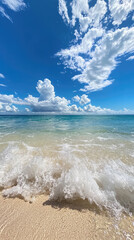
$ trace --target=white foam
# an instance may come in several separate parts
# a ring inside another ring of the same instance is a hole
[[[108,137],[104,137],[98,136],[97,138],[101,141],[103,141],[112,140],[113,138]]]
[[[98,163],[92,162],[89,156],[82,159],[77,157],[70,149],[69,144],[64,144],[60,152],[55,155],[55,158],[51,158],[44,155],[40,148],[31,147],[23,143],[10,143],[8,147],[0,154],[0,187],[3,187],[2,194],[8,197],[21,195],[25,200],[29,201],[37,195],[49,191],[50,197],[52,199],[88,199],[89,203],[94,203],[101,208],[103,207],[113,212],[118,215],[123,211],[129,212],[134,211],[134,166],[129,166],[120,160],[115,161],[111,160],[103,161]]]
[[[128,155],[134,158],[134,153],[131,153]]]

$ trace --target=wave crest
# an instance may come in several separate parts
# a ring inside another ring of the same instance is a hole
[[[61,150],[55,154],[55,157],[45,156],[44,152],[39,148],[31,147],[23,143],[10,143],[6,149],[0,154],[0,186],[2,189],[2,195],[9,197],[22,196],[27,201],[33,200],[36,195],[48,192],[50,196],[50,199],[60,199],[58,200],[67,199],[87,199],[91,204],[94,203],[101,208],[105,208],[117,215],[124,211],[129,213],[134,211],[134,166],[130,166],[117,159],[117,161],[108,159],[109,160],[103,160],[99,163],[91,161],[88,157],[82,158],[77,156],[70,150],[70,146],[66,144],[62,146]]]

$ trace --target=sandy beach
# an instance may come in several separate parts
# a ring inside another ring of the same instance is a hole
[[[49,201],[47,196],[43,195],[37,197],[35,201],[32,203],[25,202],[23,199],[15,198],[6,199],[0,196],[0,240],[33,240],[37,239],[40,240],[45,239],[51,240],[58,239],[93,239],[97,240],[104,239],[134,239],[134,217],[124,216],[119,220],[109,216],[95,207],[89,205],[88,202],[80,201],[74,201],[69,203],[65,202],[59,203],[55,201]]]

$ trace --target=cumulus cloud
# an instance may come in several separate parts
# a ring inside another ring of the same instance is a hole
[[[12,105],[5,103],[1,103],[0,101],[0,113],[17,113],[18,112],[18,108],[17,107],[13,105],[11,106]]]
[[[70,23],[69,24],[74,30],[74,35],[75,39],[69,48],[65,49],[61,49],[56,55],[61,59],[66,67],[75,70],[76,70],[80,73],[74,75],[73,80],[77,80],[81,83],[85,84],[83,88],[79,89],[82,91],[96,91],[101,90],[106,87],[113,83],[113,79],[110,78],[111,73],[116,67],[119,63],[119,59],[125,54],[134,52],[134,28],[132,23],[130,27],[126,27],[118,28],[121,23],[126,20],[128,16],[134,9],[134,0],[121,0],[123,1],[115,0],[109,0],[106,4],[106,1],[101,0],[97,0],[95,4],[91,6],[91,1],[85,0],[72,0],[70,5],[67,5],[67,1],[64,0],[64,4],[66,4],[66,13],[70,12],[70,19],[65,21]],[[60,9],[60,15],[65,19],[66,17]],[[62,8],[62,5],[59,6]],[[115,25],[117,26],[115,29]]]
[[[52,85],[50,80],[49,79],[45,79],[44,81],[39,80],[37,84],[36,90],[37,88],[37,90],[40,94],[39,101],[44,101],[51,100],[55,98],[54,86]]]
[[[55,92],[54,87],[49,79],[44,79],[44,81],[40,80],[37,83],[37,84],[36,88],[39,94],[38,98],[31,95],[29,95],[24,99],[17,98],[13,95],[0,94],[0,113],[3,114],[4,113],[9,114],[16,114],[23,113],[27,114],[48,113],[53,114],[51,113],[58,114],[125,114],[134,113],[134,110],[125,109],[121,111],[115,111],[110,109],[102,108],[99,106],[95,106],[91,104],[91,100],[88,97],[88,95],[84,94],[80,96],[77,95],[73,97],[73,101],[77,102],[75,103],[77,104],[72,104],[72,102],[63,97],[56,96]],[[19,111],[19,107],[20,105],[25,107],[25,109],[23,112]],[[81,107],[79,105],[80,103]],[[18,108],[16,106],[17,104]]]
[[[17,98],[13,96],[15,95],[0,94],[0,113],[18,113],[19,111],[19,109],[14,105],[25,105],[26,103],[26,102],[18,97]]]
[[[70,107],[70,111],[74,112],[78,112],[78,108],[77,105],[74,104]]]
[[[114,111],[110,109],[102,108],[99,106],[93,106],[90,102],[90,104],[84,107],[84,111],[90,113],[106,114],[113,114],[117,111]]]
[[[4,111],[9,112],[11,109],[15,111],[14,105],[12,104],[18,105],[22,105],[27,106],[30,108],[26,108],[27,113],[31,109],[32,112],[60,112],[58,113],[63,112],[65,113],[70,111],[71,107],[69,104],[70,104],[70,101],[63,97],[55,96],[55,94],[54,87],[49,79],[44,79],[44,81],[40,80],[37,82],[37,86],[36,88],[39,94],[39,97],[35,97],[31,95],[29,95],[23,100],[18,97],[17,98],[13,95],[0,94],[0,99],[1,109],[2,113]]]
[[[65,112],[69,110],[69,106],[67,105],[71,102],[70,101],[63,97],[64,98],[58,97],[60,96],[55,96],[55,94],[54,87],[49,79],[44,79],[44,81],[40,80],[37,82],[37,86],[36,88],[40,95],[38,98],[34,97],[30,95],[26,98],[25,99],[25,100],[30,106],[33,112]]]
[[[73,97],[73,100],[76,102],[78,102],[82,105],[84,105],[90,102],[91,101],[88,97],[88,95],[84,94],[80,97],[77,95]]]
[[[15,99],[14,95],[12,95],[0,94],[0,102],[4,104],[14,104],[21,105],[25,105],[26,102],[18,97],[16,98]]]

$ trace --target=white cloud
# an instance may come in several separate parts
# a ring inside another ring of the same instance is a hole
[[[40,96],[39,101],[50,100],[55,98],[54,86],[52,85],[50,80],[49,79],[45,79],[44,81],[39,80],[37,84],[36,90],[37,88],[37,90],[40,94]]]
[[[19,112],[18,108],[15,106],[14,105],[14,104],[19,105],[25,105],[26,102],[23,100],[17,97],[18,98],[13,97],[15,96],[13,95],[0,94],[0,112],[3,113],[15,113]]]
[[[9,8],[14,11],[19,11],[26,7],[26,5],[23,0],[2,0],[3,5],[4,4]]]
[[[73,101],[75,101],[82,105],[86,106],[82,108],[77,106],[76,104],[71,105],[71,101],[63,97],[63,98],[60,97],[55,95],[54,87],[49,79],[44,79],[44,81],[40,80],[37,82],[37,86],[36,88],[38,92],[40,95],[39,97],[35,97],[31,95],[27,95],[29,96],[23,100],[17,97],[17,98],[12,95],[0,94],[0,112],[7,112],[18,113],[18,109],[13,105],[21,105],[28,106],[24,109],[27,113],[30,112],[30,108],[32,113],[33,112],[41,112],[54,113],[79,114],[96,112],[97,113],[104,112],[104,108],[102,112],[101,107],[96,107],[91,105],[91,100],[90,100],[86,94],[84,94],[80,97],[77,95],[73,97]],[[90,103],[89,105],[85,105],[89,103]]]
[[[127,58],[127,60],[134,60],[134,56],[129,56],[131,57]]]
[[[82,105],[84,105],[90,102],[91,101],[88,97],[88,95],[84,94],[80,97],[77,95],[73,97],[73,100],[76,102],[78,102]]]
[[[78,108],[77,105],[74,104],[70,107],[70,111],[74,112],[78,112]]]
[[[67,112],[69,108],[68,105],[70,101],[68,101],[64,98],[56,97],[54,99],[49,101],[50,100],[44,101],[32,102],[31,101],[30,107],[31,107],[33,112]]]
[[[63,20],[70,24],[74,27],[76,24],[77,19],[79,21],[80,31],[81,32],[86,32],[89,26],[95,26],[93,27],[99,26],[101,21],[104,17],[107,10],[106,2],[103,0],[97,0],[97,2],[94,7],[90,7],[90,1],[88,0],[72,0],[71,4],[70,5],[71,9],[70,9],[72,14],[71,19],[69,18],[68,13],[67,5],[67,1],[63,0],[59,0],[59,14],[62,16]]]
[[[1,72],[0,74],[0,78],[5,78],[5,77]]]
[[[115,110],[104,108],[99,107],[101,106],[95,106],[90,103],[90,104],[84,107],[84,113],[93,114],[106,114],[110,115],[113,114],[111,115],[124,114],[134,114],[134,109],[132,110],[125,108],[122,110]]]
[[[95,106],[91,104],[91,101],[86,94],[84,94],[80,97],[77,95],[73,97],[73,100],[78,103],[84,106],[80,107],[76,105],[78,104],[71,104],[71,101],[63,97],[56,96],[54,89],[54,87],[49,79],[44,79],[44,81],[39,80],[37,83],[37,87],[36,88],[40,95],[39,97],[35,97],[31,95],[27,95],[29,96],[23,100],[17,97],[17,98],[12,95],[0,94],[0,114],[7,113],[17,114],[22,112],[14,105],[24,105],[25,107],[25,113],[28,114],[36,114],[40,112],[40,113],[69,114],[134,114],[134,110],[125,109],[121,111],[115,111],[110,109],[102,108],[99,106]]]
[[[0,101],[0,113],[17,113],[18,112],[18,108],[13,105],[11,106],[12,105],[5,103],[1,103]]]
[[[0,101],[3,106],[8,106],[8,108],[7,109],[13,105],[14,104],[18,105],[22,105],[29,106],[32,110],[34,112],[64,112],[69,111],[69,107],[70,101],[63,97],[64,98],[58,97],[60,96],[55,96],[54,87],[49,79],[45,79],[44,81],[39,80],[37,83],[37,87],[36,88],[40,95],[39,97],[35,97],[31,95],[30,95],[26,98],[23,100],[17,97],[17,98],[12,95],[0,94]]]
[[[64,64],[68,67],[79,70],[81,73],[73,77],[73,81],[77,79],[80,83],[84,83],[86,84],[82,91],[95,91],[100,90],[109,85],[112,84],[113,80],[108,79],[111,73],[116,67],[118,63],[118,58],[127,53],[130,53],[134,51],[134,27],[129,28],[124,28],[113,31],[104,32],[98,29],[90,29],[86,35],[83,38],[80,44],[77,44],[66,50],[62,50],[57,54],[63,59],[65,59]],[[95,46],[95,49],[91,51],[91,49],[93,46],[94,38],[98,37],[97,36],[98,32],[102,38],[98,40]],[[81,53],[87,54],[84,57],[80,56]],[[95,33],[94,37],[92,38],[93,35],[90,33]],[[87,36],[89,32],[89,36]]]
[[[6,85],[4,84],[0,84],[0,87],[6,87]]]
[[[28,106],[29,105],[33,105],[38,103],[38,98],[36,97],[31,96],[33,95],[28,95],[27,99],[26,97],[25,100]]]
[[[21,105],[25,105],[25,101],[17,97],[18,98],[13,97],[15,96],[13,95],[0,94],[0,102],[4,104],[14,104]]]
[[[3,17],[5,17],[13,23],[12,19],[11,18],[6,12],[5,7],[6,7],[13,11],[17,12],[23,10],[26,6],[25,2],[22,0],[3,0],[1,1],[3,5],[0,5],[0,12]]]
[[[115,25],[119,25],[127,18],[128,14],[134,10],[134,0],[109,0],[109,7],[111,14],[111,15],[113,19],[113,24]]]
[[[12,20],[8,14],[6,12],[4,8],[0,6],[0,12],[3,17],[5,17],[12,22]],[[0,75],[1,75],[1,74],[0,73]]]
[[[29,108],[25,108],[26,113],[27,112],[30,112],[30,109]]]
[[[84,36],[79,44],[73,45],[68,49],[62,50],[55,55],[59,56],[63,61],[64,59],[64,63],[68,68],[75,69],[81,71],[85,68],[86,68],[86,64],[88,60],[89,62],[92,46],[93,46],[96,39],[97,37],[98,39],[104,34],[104,30],[101,28],[91,28],[93,29],[89,29],[87,33]],[[86,55],[85,58],[81,56],[83,55],[81,54],[85,54]]]
[[[18,108],[16,106],[12,105],[12,110],[13,112],[17,112],[18,110]]]
[[[94,113],[98,114],[96,113],[101,114],[113,114],[117,111],[114,111],[110,109],[102,108],[99,106],[93,106],[90,102],[90,104],[84,107],[84,111],[90,113]]]
[[[109,75],[111,74],[112,70],[114,70],[118,63],[118,58],[123,55],[127,53],[130,53],[134,51],[134,27],[130,28],[126,28],[118,29],[115,31],[110,31],[104,35],[100,41],[99,40],[98,44],[95,49],[91,54],[92,59],[90,60],[86,63],[86,67],[80,75],[76,75],[73,79],[78,79],[79,82],[87,84],[86,85],[84,89],[85,90],[90,91],[94,91],[99,90],[111,84],[113,80],[108,80]]]
[[[70,23],[70,18],[69,20],[68,12],[65,0],[59,0],[59,13],[62,17],[64,21],[67,21],[67,23]]]
[[[39,80],[37,83],[37,87],[36,88],[40,95],[39,98],[34,97],[30,95],[26,98],[25,99],[25,100],[32,109],[33,112],[65,112],[69,110],[69,106],[68,106],[70,102],[65,98],[64,97],[62,98],[58,96],[55,96],[54,86],[52,85],[50,80],[48,79],[44,79],[44,81]]]
[[[79,102],[80,101],[80,97],[77,95],[73,97],[73,99],[75,102]]]
[[[4,79],[5,77],[1,72],[0,74],[0,78]],[[0,83],[0,87],[6,87],[6,85],[2,83]]]
[[[81,83],[85,84],[83,88],[79,89],[82,91],[97,91],[102,89],[112,84],[114,80],[110,78],[110,75],[119,63],[119,58],[127,53],[134,53],[134,28],[132,24],[131,27],[118,28],[118,25],[120,25],[134,9],[134,0],[109,0],[106,4],[106,1],[98,0],[91,8],[91,1],[85,0],[72,0],[70,5],[64,0],[66,7],[66,12],[70,14],[69,23],[74,29],[74,33],[75,39],[69,48],[60,50],[56,55],[60,57],[66,67],[80,72],[71,79],[77,80]],[[109,15],[109,10],[111,14],[111,18]],[[69,12],[69,6],[71,7]],[[115,23],[117,26],[115,29]]]

